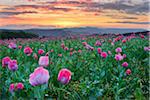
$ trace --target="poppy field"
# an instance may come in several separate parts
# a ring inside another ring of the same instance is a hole
[[[148,100],[149,96],[149,53],[150,49],[149,44],[149,40],[148,36],[132,34],[128,36],[118,35],[95,36],[91,36],[74,38],[66,39],[68,38],[53,39],[49,38],[35,39],[20,39],[4,40],[0,40],[0,99],[20,100],[25,99],[43,99],[74,100],[114,100],[127,99]]]

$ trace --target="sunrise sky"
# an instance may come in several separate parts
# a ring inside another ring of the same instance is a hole
[[[150,24],[148,14],[150,14],[149,11],[149,0],[0,0],[0,28],[18,29],[39,28],[55,28],[82,27],[91,26],[89,27],[120,28],[141,28],[148,29]]]

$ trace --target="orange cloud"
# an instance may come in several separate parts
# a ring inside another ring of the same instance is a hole
[[[33,5],[34,4],[22,5],[16,5],[12,6],[4,5],[0,5],[0,26],[15,25],[13,24],[19,25],[23,25],[44,26],[65,27],[80,27],[84,26],[101,27],[115,27],[120,28],[118,27],[125,28],[147,28],[149,24],[145,24],[142,22],[148,22],[148,15],[135,13],[132,14],[130,10],[125,7],[132,7],[128,5],[118,5],[116,8],[112,6],[112,3],[106,4],[94,3],[99,1],[94,0],[69,0],[71,1],[65,0],[59,0],[56,2],[37,2],[37,4]],[[142,8],[141,12],[146,12],[146,10]],[[119,6],[120,8],[117,7]]]

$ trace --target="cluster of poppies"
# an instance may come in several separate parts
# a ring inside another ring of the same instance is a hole
[[[116,61],[120,61],[126,58],[126,54],[121,55],[122,51],[122,48],[119,47],[115,49],[115,50],[117,54],[115,56]],[[124,67],[128,67],[128,63],[127,62],[123,62],[122,65]],[[127,69],[126,72],[127,75],[130,75],[131,73],[131,69]]]
[[[30,74],[29,79],[29,83],[33,86],[35,86],[44,84],[48,83],[50,77],[49,72],[48,70],[43,67],[47,67],[49,64],[49,59],[48,55],[44,55],[46,56],[40,56],[38,63],[40,67],[37,67],[34,71],[34,72]],[[57,80],[63,84],[68,84],[71,79],[71,75],[72,75],[71,71],[65,68],[64,68],[59,71]],[[12,71],[16,71],[18,68],[17,60],[11,60],[11,58],[7,56],[2,59],[2,66],[3,68],[7,66],[8,66],[8,69]],[[22,90],[24,87],[23,83],[13,83],[11,84],[10,85],[9,90],[10,92],[14,92],[16,90]],[[24,49],[24,54],[27,54],[25,55],[30,56],[33,52],[33,50],[28,46],[27,45]],[[8,47],[11,49],[16,49],[17,47],[18,46],[14,43],[10,43]],[[39,49],[38,52],[39,55],[42,55],[45,51],[41,49]],[[38,59],[38,57],[36,53],[34,53],[33,57],[36,59]]]
[[[17,60],[12,60],[10,57],[6,56],[8,57],[4,57],[2,60],[2,67],[7,67],[8,65],[8,69],[12,71],[16,71],[18,68]]]
[[[9,90],[11,93],[17,90],[22,90],[24,87],[23,83],[19,82],[20,83],[14,83],[10,84],[9,89]]]
[[[39,59],[39,66],[41,67],[36,68],[32,74],[30,74],[30,76],[29,81],[32,86],[40,85],[48,82],[48,81],[50,77],[48,70],[47,70],[43,67],[47,67],[49,64],[49,57],[47,56],[41,56]],[[71,78],[71,71],[67,69],[61,69],[59,72],[58,77],[58,81],[59,81],[63,84],[68,84]]]
[[[122,51],[122,48],[118,47],[119,48],[115,48],[117,49],[115,50],[117,54],[115,55],[115,59],[116,61],[120,61],[126,58],[126,54],[121,55]],[[110,55],[112,54],[111,51],[108,51],[108,53],[107,52],[103,52],[101,48],[97,48],[97,51],[99,55],[103,58],[107,58],[108,54]],[[88,50],[93,50],[95,49],[86,42],[82,42],[83,46]],[[95,46],[101,46],[102,44],[98,39],[95,44]],[[124,37],[120,36],[114,39],[115,42],[118,41]],[[124,67],[128,67],[128,63],[127,62],[123,62],[122,65]],[[127,69],[126,72],[127,75],[130,75],[131,73],[131,69]],[[124,39],[123,43],[127,42],[126,41],[126,39]],[[112,45],[114,45],[114,42],[112,42]],[[146,48],[145,48],[146,50],[148,49]]]
[[[93,47],[86,42],[82,42],[83,46],[88,50],[89,50],[93,51],[94,49],[94,47]]]
[[[111,56],[111,52],[109,50],[107,55],[107,52],[103,52],[101,48],[97,48],[97,51],[99,55],[103,58],[106,58],[108,55],[109,53]]]

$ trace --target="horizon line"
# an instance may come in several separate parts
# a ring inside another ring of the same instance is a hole
[[[104,29],[137,29],[150,30],[149,28],[120,28],[122,27],[119,28],[115,27],[117,28],[107,27],[96,27],[88,26],[85,26],[81,27],[66,27],[62,28],[58,27],[58,28],[57,27],[53,28],[55,27],[47,28],[42,27],[44,28],[37,27],[33,28],[1,28],[0,26],[0,30],[4,29],[7,30],[24,30],[37,29],[42,29],[45,30],[43,29],[47,30],[49,29],[49,30],[53,29],[65,29],[78,28],[97,28],[101,29],[99,28]]]

